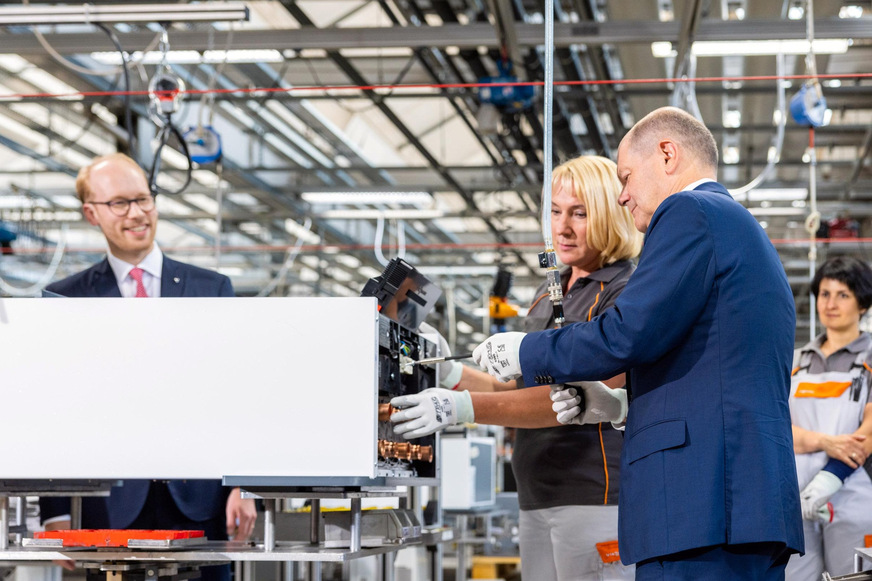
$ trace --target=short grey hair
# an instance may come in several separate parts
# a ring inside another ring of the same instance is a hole
[[[652,112],[639,121],[631,130],[628,135],[633,149],[637,151],[640,146],[650,145],[654,140],[666,138],[674,140],[698,159],[712,169],[717,170],[718,164],[718,153],[717,144],[713,135],[703,123],[688,113],[675,107],[663,107]]]

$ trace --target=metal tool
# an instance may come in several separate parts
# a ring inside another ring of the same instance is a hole
[[[466,354],[443,357],[427,358],[414,361],[409,364],[414,365],[426,365],[440,363],[447,361],[454,360],[464,359],[472,357],[472,353],[466,353]]]

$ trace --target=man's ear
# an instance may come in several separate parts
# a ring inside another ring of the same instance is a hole
[[[82,208],[82,212],[84,216],[89,223],[94,226],[98,226],[99,222],[97,218],[94,206],[88,203],[84,203]]]
[[[677,166],[679,154],[678,148],[675,143],[669,140],[662,140],[658,145],[660,153],[662,157],[665,168],[669,171],[674,170]]]

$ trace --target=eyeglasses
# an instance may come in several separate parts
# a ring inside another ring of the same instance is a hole
[[[142,212],[147,212],[152,211],[155,207],[155,199],[153,195],[146,195],[131,199],[123,199],[106,202],[87,202],[96,205],[105,205],[114,214],[118,216],[126,216],[129,212],[132,203],[136,203]]]

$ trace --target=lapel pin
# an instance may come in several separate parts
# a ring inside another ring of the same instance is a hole
[[[173,279],[175,283],[179,283],[180,282],[180,278],[176,277],[173,278]]]

